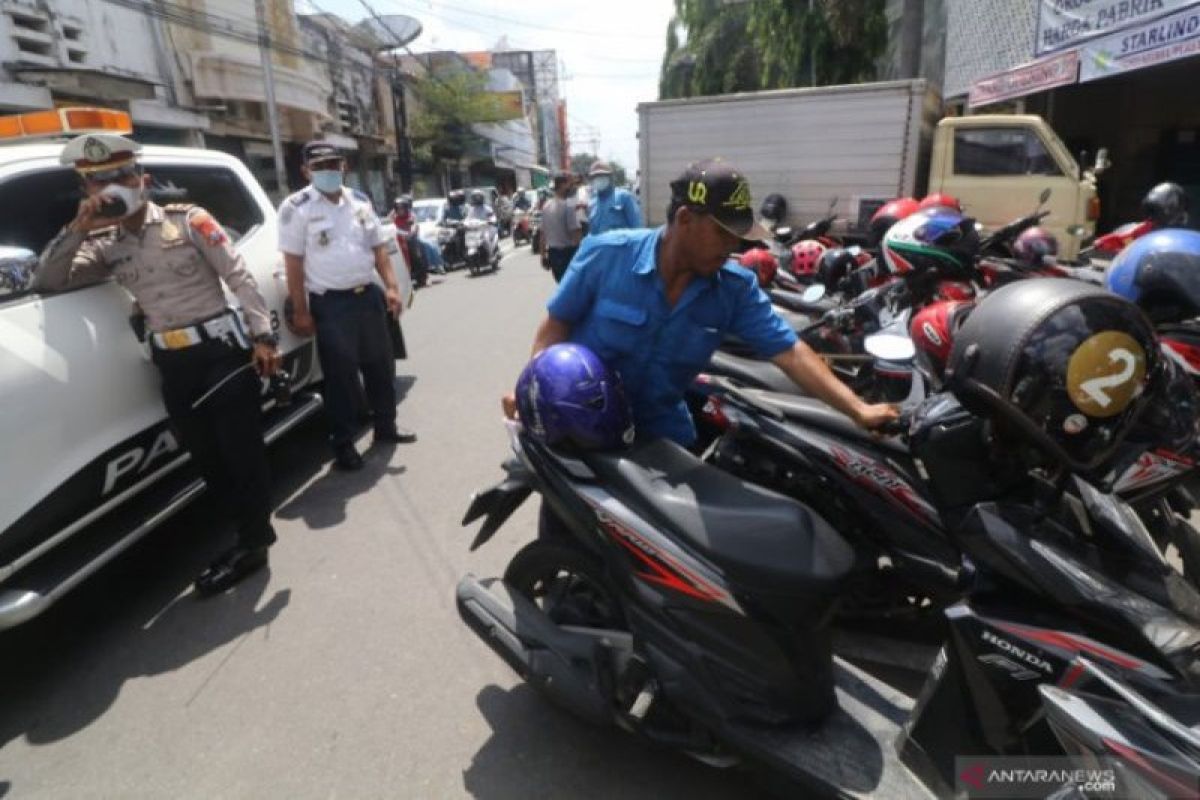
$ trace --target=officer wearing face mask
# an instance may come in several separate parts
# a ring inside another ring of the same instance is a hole
[[[360,373],[371,413],[376,443],[415,442],[416,434],[396,426],[395,366],[387,317],[401,314],[401,297],[388,249],[391,237],[378,218],[367,195],[343,185],[345,163],[339,151],[327,141],[312,141],[303,147],[304,173],[311,185],[287,198],[279,208],[279,247],[283,254],[292,313],[288,325],[298,336],[316,335],[318,356],[325,381],[324,398],[336,468],[344,470],[359,470],[365,465],[353,442],[359,430]]]
[[[602,161],[597,161],[591,165],[588,175],[589,182],[588,235],[596,235],[612,230],[638,228],[642,227],[641,211],[633,194],[626,190],[613,186],[613,172],[610,165]]]
[[[243,260],[220,225],[205,209],[184,203],[162,207],[146,199],[147,178],[137,160],[142,146],[126,137],[109,134],[87,134],[69,141],[59,160],[77,170],[85,195],[76,216],[45,249],[35,276],[37,289],[60,290],[114,278],[133,296],[142,313],[139,337],[147,341],[162,378],[161,391],[171,421],[216,498],[236,518],[238,542],[196,579],[196,590],[204,595],[222,591],[267,564],[267,549],[276,539],[270,520],[270,488],[267,457],[262,436],[259,376],[275,374],[281,361],[266,304]],[[227,307],[222,283],[234,293],[241,304],[241,315]]]

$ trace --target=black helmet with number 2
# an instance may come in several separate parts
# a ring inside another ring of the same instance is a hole
[[[1160,353],[1153,328],[1137,306],[1096,286],[1069,280],[1025,280],[1004,286],[984,298],[959,330],[947,366],[947,385],[969,409],[992,418],[1006,418],[1005,432],[1022,435],[1056,460],[1094,475],[1102,471],[1107,459],[1137,420],[1160,371]]]

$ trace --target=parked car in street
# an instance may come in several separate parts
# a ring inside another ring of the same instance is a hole
[[[11,627],[36,615],[201,494],[205,483],[189,469],[189,458],[168,425],[155,368],[130,327],[131,298],[114,279],[57,293],[35,290],[30,284],[40,251],[75,214],[82,193],[75,171],[58,163],[65,138],[91,129],[128,134],[132,128],[127,114],[90,109],[65,109],[36,113],[39,131],[58,130],[57,135],[25,136],[21,124],[34,115],[0,118],[0,195],[0,403],[11,412],[0,417],[0,487],[0,629]],[[265,437],[272,443],[320,409],[323,400],[314,389],[321,378],[313,340],[294,336],[284,323],[285,277],[277,242],[275,209],[246,166],[235,157],[215,151],[146,145],[141,160],[151,181],[150,197],[157,203],[193,203],[210,210],[242,253],[266,301],[290,381],[291,397],[264,393]],[[393,234],[392,258],[399,277],[407,272]]]

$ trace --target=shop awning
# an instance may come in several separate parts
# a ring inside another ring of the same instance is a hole
[[[212,52],[201,52],[191,54],[194,94],[199,98],[266,102],[266,92],[261,63]],[[279,105],[323,116],[329,115],[327,102],[331,92],[330,87],[321,77],[276,65],[273,69],[276,101]]]

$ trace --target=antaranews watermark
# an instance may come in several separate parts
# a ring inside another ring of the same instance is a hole
[[[965,756],[955,758],[956,790],[970,798],[1002,798],[1016,800],[1045,798],[1067,787],[1075,787],[1089,798],[1102,800],[1139,797],[1144,795],[1109,758],[1101,757],[1090,759],[1091,764],[1083,765],[1077,760],[1067,757],[1044,757]],[[1179,797],[1200,797],[1200,782],[1192,779],[1173,787],[1180,791]]]

